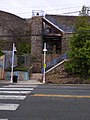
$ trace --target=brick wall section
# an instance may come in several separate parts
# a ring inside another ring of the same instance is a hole
[[[18,42],[18,39],[16,39],[16,36],[22,35],[26,35],[26,31],[30,31],[28,30],[30,29],[26,20],[15,15],[7,12],[1,11],[0,12],[0,45],[1,43],[0,48],[1,46],[2,50],[11,50],[12,48],[12,43],[14,42],[18,44],[19,40]]]
[[[32,56],[36,57],[37,59],[41,59],[42,51],[42,37],[40,36],[31,36],[31,52]]]
[[[64,72],[65,67],[64,69],[64,64],[62,64],[52,70],[50,72],[46,73],[46,81],[53,81],[51,82],[56,81],[57,81],[65,77],[66,77],[67,74]]]
[[[40,16],[34,16],[33,18],[32,16],[31,27],[31,52],[32,58],[36,58],[34,60],[32,59],[33,68],[33,72],[41,72],[41,70],[42,64],[41,66],[42,62],[42,47],[43,43],[42,38],[42,17]]]
[[[47,73],[46,74],[46,83],[55,83],[68,84],[79,83],[80,81],[81,80],[77,77],[72,75],[73,76],[69,75],[67,75],[69,74],[65,72],[65,69],[64,64],[66,63],[64,63],[60,65],[54,69]]]
[[[32,56],[34,56],[38,58],[41,58],[42,54],[42,17],[38,16],[33,16],[35,17],[32,17],[31,31],[31,52]]]
[[[62,53],[61,51],[62,54],[69,50],[69,42],[71,34],[65,33],[67,34],[64,34],[63,38],[62,36],[62,46],[61,44],[62,48]]]

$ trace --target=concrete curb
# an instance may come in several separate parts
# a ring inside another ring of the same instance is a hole
[[[44,84],[36,80],[27,80],[17,81],[17,83],[11,83],[10,80],[0,80],[0,84]]]

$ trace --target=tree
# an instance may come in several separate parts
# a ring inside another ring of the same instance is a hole
[[[31,52],[31,44],[29,43],[22,42],[24,43],[19,43],[18,45],[18,49],[17,47],[18,51],[17,49],[18,55],[26,54],[30,54]]]
[[[2,50],[1,49],[0,47],[0,56],[4,55],[3,54]]]
[[[88,28],[90,25],[90,17],[88,16],[78,16],[76,20],[75,29],[76,30],[77,30],[82,27],[84,28]]]
[[[84,22],[82,20],[82,23],[84,23],[85,24],[80,24],[78,22],[78,27],[76,27],[76,30],[74,34],[73,35],[73,36],[70,41],[70,50],[68,54],[69,58],[69,60],[66,64],[66,69],[69,73],[73,74],[77,74],[81,77],[86,77],[87,75],[87,78],[90,74],[90,25],[88,21],[88,25],[85,21],[85,20],[84,18]]]
[[[80,10],[80,15],[83,16],[89,16],[90,7],[88,7],[84,5],[83,6],[81,12]]]

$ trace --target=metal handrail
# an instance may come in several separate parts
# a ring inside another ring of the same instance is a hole
[[[57,58],[54,59],[50,62],[46,64],[45,72],[46,71],[50,69],[59,63],[66,59],[67,59],[67,54],[65,53],[63,54]],[[43,74],[43,69],[45,68],[42,68],[41,72],[42,71]]]

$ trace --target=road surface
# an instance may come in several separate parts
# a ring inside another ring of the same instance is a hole
[[[90,85],[38,85],[22,85],[15,84],[11,85],[4,85],[0,87],[0,120],[90,120]]]

